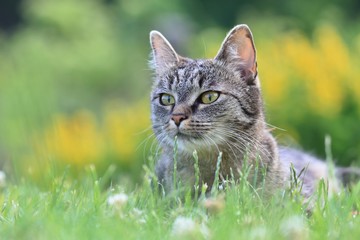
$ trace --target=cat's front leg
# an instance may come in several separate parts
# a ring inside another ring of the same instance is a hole
[[[167,194],[174,191],[188,192],[189,191],[193,192],[194,187],[195,183],[195,172],[193,164],[189,164],[187,161],[183,161],[179,160],[174,164],[173,158],[163,155],[157,163],[156,168],[156,174],[158,179],[159,187]]]

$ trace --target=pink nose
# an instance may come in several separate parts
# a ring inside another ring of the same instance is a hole
[[[179,126],[183,120],[187,119],[188,117],[186,115],[182,114],[173,114],[171,118],[177,126]]]

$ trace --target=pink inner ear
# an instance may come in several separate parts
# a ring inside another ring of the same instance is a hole
[[[160,33],[156,32],[151,32],[151,45],[153,49],[154,58],[157,69],[160,73],[166,66],[170,65],[178,61],[178,57],[176,53],[170,44]]]
[[[238,36],[234,36],[235,40],[233,44],[236,44],[237,48],[237,53],[240,58],[243,62],[247,68],[255,73],[256,72],[255,53],[255,49],[249,35],[248,34],[241,31],[238,32],[240,33],[235,34]]]
[[[245,25],[238,25],[231,30],[225,39],[215,59],[220,60],[228,64],[237,66],[241,68],[245,72],[256,74],[257,70],[256,61],[256,52],[251,32],[249,28]]]
[[[165,60],[166,59],[173,57],[174,55],[166,44],[166,43],[160,36],[156,36],[153,38],[152,45],[153,43],[153,48],[157,57],[158,57]]]

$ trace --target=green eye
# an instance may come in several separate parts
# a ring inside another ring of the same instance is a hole
[[[218,99],[219,95],[219,92],[213,91],[209,91],[204,93],[200,96],[200,98],[201,102],[205,104],[209,104],[214,102]]]
[[[175,100],[173,96],[168,94],[162,94],[160,97],[160,102],[161,104],[166,106],[173,105],[175,102]]]

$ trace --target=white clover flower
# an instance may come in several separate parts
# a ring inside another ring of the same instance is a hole
[[[210,236],[210,232],[208,228],[204,223],[200,224],[196,222],[192,219],[188,217],[178,216],[175,220],[172,227],[171,235],[176,239],[180,238],[180,239],[184,238],[201,237],[207,238]]]
[[[267,229],[263,226],[259,226],[255,228],[250,231],[250,234],[249,239],[267,239],[268,234]]]
[[[130,216],[135,219],[137,223],[141,224],[145,224],[146,222],[146,216],[143,211],[137,208],[135,208],[130,212],[131,214]]]
[[[305,222],[303,218],[299,216],[293,216],[283,221],[280,227],[280,230],[283,235],[286,239],[300,240],[301,239],[308,239],[308,230],[306,226]]]
[[[180,236],[184,236],[193,234],[197,229],[196,223],[193,219],[186,217],[180,216],[176,218],[173,224],[172,231],[172,235],[180,237]]]
[[[0,187],[5,187],[6,183],[6,176],[4,172],[2,171],[0,171]]]
[[[123,193],[118,193],[120,194],[116,194],[108,197],[107,202],[110,206],[113,206],[119,209],[120,209],[127,204],[128,199],[128,195],[127,195]]]

